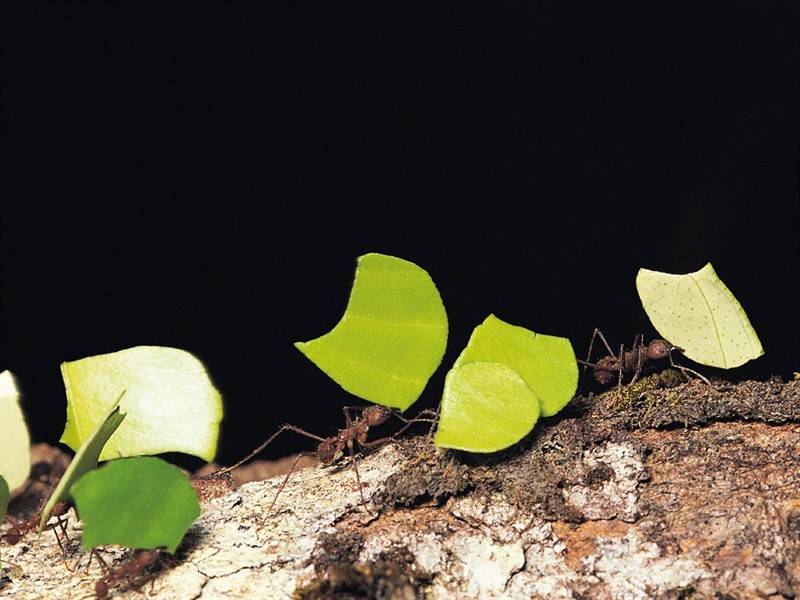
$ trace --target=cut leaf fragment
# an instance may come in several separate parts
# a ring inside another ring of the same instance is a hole
[[[194,455],[210,462],[215,457],[222,413],[221,395],[213,385],[202,363],[190,353],[176,348],[149,346],[140,346],[109,354],[94,356],[62,364],[61,368],[68,401],[66,426],[61,441],[76,450],[104,418],[112,401],[122,389],[127,390],[121,408],[128,415],[125,423],[103,449],[100,460],[175,451]]]
[[[764,351],[758,337],[741,305],[717,275],[709,262],[701,270],[686,274],[672,274],[640,269],[636,279],[636,286],[645,311],[659,334],[671,343],[681,348],[684,355],[694,361],[709,366],[729,369],[739,366],[762,355]]]
[[[27,480],[30,469],[30,437],[19,402],[20,396],[13,375],[8,371],[3,371],[0,375],[0,426],[2,430],[0,437],[0,473],[11,490],[20,486]]]
[[[532,430],[539,416],[540,408],[538,398],[518,373],[504,364],[493,362],[469,362],[450,370],[446,377],[439,421],[435,439],[436,446],[480,453],[496,452],[515,444]]]
[[[69,499],[72,485],[86,473],[95,469],[104,446],[126,417],[120,410],[119,404],[125,392],[123,391],[113,403],[109,412],[103,420],[87,438],[79,449],[56,486],[42,511],[39,524],[39,531],[41,532],[48,520],[53,509],[58,503]]]
[[[177,468],[160,459],[152,457],[138,457],[112,461],[101,468],[88,473],[72,486],[72,494],[83,524],[82,548],[88,549],[107,544],[114,544],[132,548],[147,549],[164,548],[171,553],[175,551],[190,526],[201,512],[196,494],[187,477]]]
[[[523,327],[511,325],[490,314],[482,324],[475,328],[466,347],[456,361],[454,367],[473,361],[496,362],[504,364],[518,373],[533,391],[541,404],[541,415],[546,416],[556,415],[572,398],[577,388],[578,368],[573,349],[569,339],[536,333]]]
[[[437,288],[427,272],[413,263],[392,256],[373,253],[359,257],[353,286],[346,310],[340,322],[329,333],[308,342],[298,342],[294,345],[322,370],[348,392],[374,403],[405,410],[418,399],[429,379],[440,363],[446,347],[448,328],[446,312]]]

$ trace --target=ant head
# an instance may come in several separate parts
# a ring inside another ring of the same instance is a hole
[[[320,443],[317,450],[318,457],[321,463],[326,465],[332,463],[338,450],[335,441],[327,440]]]
[[[362,412],[362,417],[370,427],[380,425],[386,422],[392,414],[391,409],[383,406],[375,405],[367,408]]]
[[[648,359],[659,360],[668,357],[670,353],[673,349],[678,350],[678,349],[668,342],[662,339],[653,339],[648,345],[645,352]]]

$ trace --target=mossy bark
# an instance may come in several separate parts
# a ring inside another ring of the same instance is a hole
[[[271,515],[266,513],[282,477],[250,483],[229,491],[223,484],[207,491],[204,509],[172,565],[162,565],[143,589],[160,598],[791,598],[800,589],[800,382],[749,382],[709,387],[697,380],[669,389],[653,377],[633,390],[576,400],[559,416],[541,421],[530,436],[513,448],[493,456],[476,456],[436,450],[425,437],[406,440],[402,447],[391,445],[359,460],[359,473],[370,505],[362,507],[353,472],[346,460],[332,467],[311,467],[297,472],[280,496]],[[2,558],[14,564],[3,567],[1,597],[25,598],[90,598],[99,569],[68,571],[51,533],[2,550]],[[79,530],[72,526],[69,565],[85,555],[78,550]],[[135,585],[113,590],[117,597],[139,597]],[[105,557],[109,565],[124,558],[124,552],[111,550]]]

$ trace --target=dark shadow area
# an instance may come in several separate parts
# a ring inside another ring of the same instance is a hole
[[[655,336],[636,294],[634,279],[639,266],[676,273],[697,270],[709,260],[746,309],[767,354],[725,377],[788,377],[796,370],[800,307],[796,293],[800,251],[797,175],[796,10],[792,3],[711,8],[567,7],[547,2],[487,8],[429,5],[423,10],[338,5],[167,3],[153,6],[82,3],[77,6],[27,2],[2,5],[2,138],[11,155],[2,211],[0,368],[17,374],[34,440],[56,443],[63,427],[66,406],[58,363],[142,344],[177,346],[201,357],[226,400],[219,461],[233,463],[287,421],[325,437],[341,426],[341,406],[355,401],[291,346],[329,331],[344,311],[358,254],[379,251],[412,260],[430,272],[445,302],[451,326],[447,354],[412,413],[439,402],[444,376],[476,325],[492,312],[508,322],[570,338],[578,356],[584,356],[593,327],[602,327],[612,345]],[[275,442],[265,459],[314,447],[288,433]]]

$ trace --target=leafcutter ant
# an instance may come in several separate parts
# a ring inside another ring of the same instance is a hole
[[[675,363],[672,356],[672,352],[679,352],[683,350],[665,340],[656,338],[644,345],[642,334],[636,336],[630,350],[625,350],[624,345],[620,346],[619,353],[615,354],[601,331],[595,327],[590,343],[586,361],[578,360],[585,367],[593,367],[595,380],[602,385],[608,385],[613,379],[616,374],[618,389],[621,388],[623,376],[633,374],[630,385],[636,382],[648,364],[669,358],[669,365],[685,374],[691,373],[709,385],[711,384],[704,376],[693,370]],[[593,345],[598,336],[609,353],[595,362],[590,362]]]
[[[162,549],[146,550],[135,550],[131,558],[111,570],[96,551],[92,549],[92,555],[96,556],[103,569],[106,573],[96,581],[94,587],[94,596],[99,600],[105,600],[108,596],[109,588],[118,585],[124,581],[136,586],[134,579],[138,577],[147,575],[147,569],[160,561],[166,561],[166,555]],[[145,581],[140,581],[137,585],[142,585]]]
[[[4,534],[0,535],[0,539],[10,545],[16,545],[29,532],[37,529],[40,521],[42,510],[48,498],[44,497],[34,514],[24,520],[20,520],[10,515],[6,515],[5,519],[11,526]],[[67,533],[67,528],[68,518],[62,518],[69,511],[69,505],[65,502],[59,502],[54,507],[51,513],[51,517],[57,517],[57,522],[46,525],[44,529],[53,531],[62,554],[66,554],[61,538],[58,531],[59,529],[67,542],[71,542]]]
[[[354,470],[362,504],[367,507],[356,461],[356,444],[363,450],[378,447],[390,442],[397,442],[396,438],[414,424],[420,422],[437,422],[438,412],[428,409],[421,411],[414,419],[406,419],[387,407],[376,405],[366,407],[344,406],[343,410],[346,426],[334,435],[326,438],[316,435],[290,424],[284,424],[272,435],[243,459],[231,466],[220,470],[206,477],[217,477],[228,473],[248,461],[264,449],[284,431],[292,431],[319,442],[316,452],[300,452],[279,487],[267,511],[269,514],[302,456],[316,456],[323,465],[330,465],[346,447]],[[406,424],[392,435],[374,440],[368,440],[370,428],[385,424],[393,414]],[[353,418],[351,412],[360,410],[361,416]],[[430,418],[419,418],[423,415]]]

